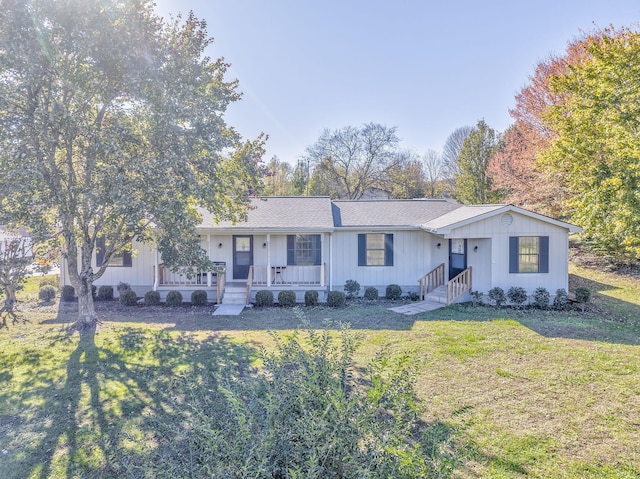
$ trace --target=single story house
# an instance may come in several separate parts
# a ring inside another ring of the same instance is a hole
[[[510,205],[462,205],[446,199],[333,201],[327,197],[267,197],[253,199],[246,221],[234,224],[227,222],[215,223],[209,213],[203,212],[199,229],[202,247],[218,266],[212,271],[195,271],[192,277],[174,273],[163,266],[161,256],[152,245],[133,243],[132,252],[112,258],[111,265],[96,284],[117,286],[119,282],[129,283],[140,297],[147,291],[158,290],[163,298],[169,290],[181,290],[186,301],[193,290],[207,290],[209,301],[245,303],[254,299],[256,290],[271,289],[276,299],[279,290],[293,289],[301,302],[306,290],[317,290],[322,301],[330,290],[342,290],[346,280],[357,280],[363,288],[373,286],[384,296],[387,284],[399,284],[404,292],[414,291],[423,297],[435,288],[446,288],[446,303],[468,299],[470,290],[486,293],[494,287],[522,286],[530,295],[538,287],[544,287],[553,295],[559,287],[568,290],[568,234],[582,230],[577,226]],[[101,260],[99,251],[95,260],[97,265]],[[69,283],[63,270],[63,284]]]

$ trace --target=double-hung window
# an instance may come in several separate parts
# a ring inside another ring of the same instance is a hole
[[[301,235],[287,235],[287,265],[321,265],[321,236],[318,234],[303,234]]]
[[[111,267],[132,267],[132,260],[131,245],[125,248],[125,249],[111,255],[108,264]],[[106,249],[105,238],[100,236],[96,238],[96,264],[98,267],[102,266],[104,259],[104,254]]]
[[[549,273],[549,236],[521,236],[519,237],[509,237],[509,273]]]
[[[358,234],[358,266],[393,266],[393,234],[377,233],[368,233],[366,234]]]

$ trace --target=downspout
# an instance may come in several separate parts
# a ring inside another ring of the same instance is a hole
[[[271,261],[270,256],[271,258],[270,249],[270,235],[268,232],[266,236],[267,250],[267,265],[266,269],[267,283],[267,288],[271,288]]]
[[[157,291],[158,290],[159,280],[159,258],[158,251],[157,247],[156,247],[154,255],[154,278],[153,291]]]
[[[333,286],[333,253],[333,237],[332,233],[329,233],[329,291],[331,291]]]

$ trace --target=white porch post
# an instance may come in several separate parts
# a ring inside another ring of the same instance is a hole
[[[266,268],[267,282],[267,287],[270,288],[271,286],[271,261],[270,256],[271,258],[270,249],[270,236],[269,232],[266,236],[267,250],[267,264]]]
[[[332,290],[333,282],[333,271],[332,264],[333,244],[332,233],[329,233],[329,288],[330,292]]]
[[[156,246],[154,257],[154,278],[153,291],[157,291],[159,283],[159,256],[157,247]]]
[[[211,238],[211,234],[208,234],[208,242],[207,249],[208,259],[212,261],[212,251],[211,244],[212,246]],[[207,287],[211,288],[212,284],[212,272],[208,270],[207,275]]]
[[[323,233],[320,235],[321,239],[321,253],[320,274],[320,286],[323,287],[325,286],[325,279],[324,254],[325,234]]]

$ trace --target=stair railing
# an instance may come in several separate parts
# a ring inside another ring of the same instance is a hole
[[[253,270],[253,266],[252,264],[249,268],[249,269],[246,288],[246,297],[245,304],[250,304],[251,289],[253,281],[253,276],[254,272]]]
[[[426,275],[419,279],[419,299],[424,300],[427,294],[435,289],[440,286],[445,285],[445,263],[442,263],[428,273]]]
[[[449,305],[459,297],[463,295],[466,291],[470,291],[472,288],[472,267],[470,266],[452,279],[447,284],[447,305]]]

